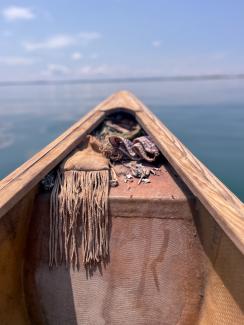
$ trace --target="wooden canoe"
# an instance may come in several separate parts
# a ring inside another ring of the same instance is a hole
[[[244,324],[244,212],[243,203],[193,155],[135,96],[128,92],[122,91],[111,96],[99,105],[50,144],[0,182],[0,324],[136,324],[207,324]],[[148,135],[152,137],[165,159],[160,176],[154,177],[152,183],[139,186],[131,185],[121,182],[119,186],[110,190],[109,197],[110,216],[112,221],[112,228],[110,240],[110,260],[106,267],[102,267],[89,278],[82,268],[79,272],[61,266],[50,270],[47,261],[50,193],[44,193],[39,190],[40,181],[83,141],[84,137],[102,122],[107,115],[118,111],[126,111],[134,117]]]

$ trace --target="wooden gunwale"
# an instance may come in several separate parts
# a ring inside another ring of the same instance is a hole
[[[50,171],[68,154],[79,144],[87,133],[102,121],[106,115],[116,108],[124,108],[131,112],[142,126],[154,139],[159,148],[176,171],[193,193],[205,207],[242,253],[244,254],[244,212],[243,203],[192,154],[148,109],[145,105],[138,100],[135,96],[128,92],[123,91],[113,95],[100,104],[84,117],[46,147],[9,175],[0,182],[0,218],[4,215],[22,198]]]

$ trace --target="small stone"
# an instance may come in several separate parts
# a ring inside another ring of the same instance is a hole
[[[141,180],[144,184],[151,183],[150,179],[146,178],[144,178]]]
[[[119,183],[118,184],[118,180],[110,180],[110,186],[113,187],[117,187]]]

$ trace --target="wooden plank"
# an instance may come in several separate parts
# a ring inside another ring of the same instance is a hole
[[[27,234],[28,236],[29,225],[36,189],[34,188],[8,212],[5,217],[0,220],[0,299],[0,324],[14,324],[23,325],[30,324],[29,317],[26,307],[23,278],[23,263],[25,254]]]
[[[161,170],[157,176],[150,175],[151,183],[144,185],[142,184],[138,186],[138,181],[134,180],[133,182],[127,183],[124,182],[124,173],[128,170],[122,165],[117,164],[114,168],[119,181],[119,187],[110,187],[109,198],[109,209],[111,217],[144,217],[180,220],[187,220],[192,221],[192,210],[195,205],[195,198],[194,196],[179,179],[179,177],[175,177],[172,167],[168,163],[158,166]]]

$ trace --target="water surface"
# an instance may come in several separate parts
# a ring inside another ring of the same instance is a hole
[[[184,144],[240,198],[244,202],[244,80],[227,80],[226,81],[134,82],[91,84],[42,85],[28,86],[12,86],[0,87],[0,179],[5,176],[58,136],[68,127],[107,96],[116,91],[124,89],[134,92],[180,139]]]

